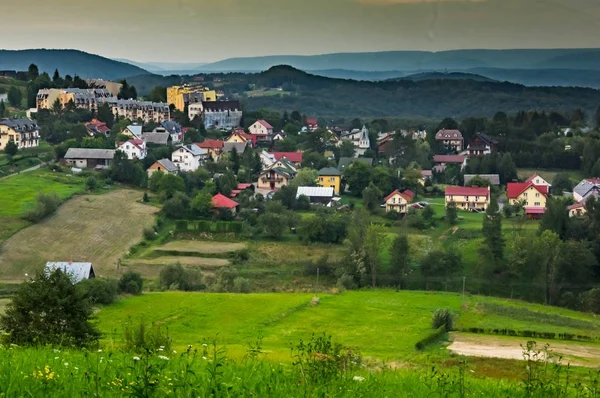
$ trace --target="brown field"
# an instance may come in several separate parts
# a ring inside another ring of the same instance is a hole
[[[246,247],[246,243],[231,243],[223,242],[201,241],[173,241],[159,247],[154,250],[189,252],[191,253],[208,254],[214,254],[235,252]]]
[[[315,260],[327,254],[330,260],[336,261],[343,258],[347,249],[341,245],[336,245],[314,244],[304,245],[296,243],[276,242],[260,242],[255,245],[255,249],[260,259],[275,262],[285,263],[291,260]]]
[[[56,214],[42,222],[24,229],[12,236],[0,246],[0,280],[15,282],[23,280],[25,272],[31,274],[43,268],[46,261],[91,261],[98,276],[115,276],[117,260],[123,256],[131,246],[141,240],[143,228],[150,226],[154,223],[153,215],[158,209],[137,202],[141,195],[137,190],[116,190],[104,195],[88,195],[75,197],[61,206]]]

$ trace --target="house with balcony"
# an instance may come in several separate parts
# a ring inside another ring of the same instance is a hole
[[[282,158],[273,163],[270,167],[264,170],[260,173],[257,185],[257,189],[276,190],[285,185],[289,185],[291,181],[297,175],[297,169],[295,165],[286,158]]]
[[[458,210],[477,211],[485,211],[488,206],[490,198],[490,187],[470,187],[448,186],[445,191],[445,206],[447,207],[449,203],[454,202]]]
[[[412,191],[408,190],[401,192],[399,190],[395,190],[384,198],[385,204],[386,212],[396,212],[400,214],[407,214],[410,203],[413,201],[415,195]]]
[[[267,121],[263,120],[258,120],[248,128],[249,134],[257,136],[257,141],[268,141],[269,137],[273,137],[273,128]]]
[[[461,152],[464,148],[464,141],[462,133],[458,130],[454,129],[442,129],[437,132],[435,136],[435,140],[452,151],[457,152]]]
[[[187,171],[192,172],[197,170],[204,162],[208,156],[208,150],[198,147],[194,144],[190,144],[188,145],[184,145],[175,150],[172,154],[171,161],[180,171]]]
[[[486,134],[477,132],[472,142],[468,145],[467,149],[469,157],[483,156],[495,152],[497,148],[499,142]]]
[[[547,199],[549,192],[549,187],[545,185],[536,185],[531,182],[525,182],[523,183],[507,183],[507,197],[510,205],[515,205],[519,204],[523,206],[526,214],[529,218],[540,218],[545,212]]]
[[[128,159],[131,160],[137,159],[141,160],[145,158],[147,154],[147,150],[146,141],[142,139],[131,139],[127,141],[117,144],[117,149],[122,152],[126,154]]]
[[[0,120],[0,151],[4,150],[9,141],[14,141],[19,150],[29,148],[38,147],[40,139],[39,131],[39,127],[36,122],[28,119],[15,119],[5,118]]]

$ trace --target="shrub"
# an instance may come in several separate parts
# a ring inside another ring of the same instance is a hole
[[[161,270],[159,279],[161,288],[171,290],[194,291],[201,290],[205,288],[202,282],[203,278],[202,273],[198,270],[190,270],[186,269],[179,264],[167,265]]]
[[[341,290],[351,290],[356,289],[356,285],[352,276],[347,274],[342,274],[338,279],[336,285],[337,288]]]
[[[164,333],[160,326],[153,325],[148,329],[142,320],[137,326],[126,326],[124,330],[125,343],[124,348],[128,351],[139,353],[145,353],[155,351],[160,351],[171,352],[172,344],[172,340],[168,333],[168,328]]]
[[[143,235],[146,240],[153,240],[156,236],[155,229],[152,227],[145,227],[143,231]]]
[[[142,199],[143,202],[145,203],[149,202],[149,197],[147,193],[148,192],[144,192]]]
[[[248,261],[250,257],[250,251],[246,248],[244,248],[234,253],[233,262],[235,264],[240,264],[244,263]]]
[[[249,279],[242,277],[238,277],[234,279],[233,284],[233,291],[237,293],[250,293],[251,291],[251,283]]]
[[[447,331],[444,325],[439,326],[441,327],[435,328],[437,329],[433,332],[427,335],[422,339],[418,341],[415,345],[416,350],[421,350],[425,349],[428,345],[440,339]]]
[[[93,304],[100,304],[107,305],[113,303],[119,294],[119,289],[118,282],[112,279],[98,278],[84,280],[76,285],[82,296],[88,300]]]
[[[93,176],[91,176],[86,179],[86,184],[85,182],[86,188],[90,191],[95,191],[99,186],[99,181]]]
[[[124,293],[137,295],[141,293],[143,288],[143,279],[140,273],[129,271],[122,275],[119,281],[119,289],[121,293]]]
[[[453,327],[453,318],[452,314],[449,310],[445,309],[437,309],[434,313],[432,317],[432,328],[437,329],[444,325],[446,331],[451,331]]]
[[[35,223],[54,213],[58,208],[61,202],[61,201],[57,194],[53,192],[49,193],[40,193],[36,198],[36,202],[34,208],[25,213],[24,218],[28,221]]]
[[[600,288],[595,288],[590,290],[583,293],[581,299],[583,310],[594,313],[600,313]]]

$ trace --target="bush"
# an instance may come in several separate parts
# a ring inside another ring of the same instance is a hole
[[[415,344],[415,348],[418,350],[422,350],[424,349],[430,344],[440,339],[447,331],[444,325],[442,325],[439,327],[433,332],[429,334]]]
[[[445,309],[437,309],[434,313],[432,317],[432,328],[437,329],[444,325],[446,331],[451,331],[453,327],[453,318],[452,314],[449,310]]]
[[[244,248],[234,253],[233,262],[235,264],[240,264],[244,263],[248,261],[250,257],[250,251],[246,248]]]
[[[119,289],[121,293],[125,293],[130,294],[137,295],[141,293],[143,289],[143,279],[140,273],[129,271],[122,275],[119,281]]]
[[[159,279],[161,288],[171,290],[194,291],[201,290],[205,288],[202,282],[202,273],[198,270],[187,270],[179,264],[167,265],[161,270]]]
[[[83,297],[93,304],[101,304],[105,305],[112,304],[119,294],[119,289],[118,282],[112,279],[98,278],[84,280],[76,285]]]
[[[46,217],[52,214],[57,210],[60,205],[61,201],[57,194],[53,192],[49,193],[41,193],[37,195],[36,200],[35,207],[24,214],[24,219],[33,223],[40,221]]]
[[[147,193],[148,192],[144,192],[142,199],[143,202],[145,203],[149,202],[149,197]]]
[[[95,191],[99,186],[99,181],[93,176],[91,176],[86,179],[86,188],[90,191]]]
[[[238,277],[234,279],[233,284],[233,291],[237,293],[250,293],[251,291],[251,283],[249,279],[242,277]]]
[[[152,227],[145,227],[143,231],[143,235],[146,240],[151,240],[155,239],[156,235],[155,229]]]
[[[337,288],[341,290],[351,290],[356,289],[356,285],[352,276],[347,274],[342,274],[338,279],[336,285]]]
[[[142,320],[137,327],[126,326],[124,330],[125,343],[124,347],[127,351],[146,354],[147,352],[158,351],[171,352],[172,344],[172,340],[168,334],[168,329],[164,333],[160,327],[161,326],[154,325],[150,328],[146,327],[145,323]]]

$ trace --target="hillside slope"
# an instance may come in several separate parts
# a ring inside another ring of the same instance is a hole
[[[29,50],[0,50],[0,70],[26,70],[31,63],[36,64],[41,72],[46,72],[52,75],[56,68],[63,76],[67,74],[74,75],[76,74],[83,78],[99,78],[113,80],[135,75],[145,74],[150,73],[145,70],[136,66],[80,51],[76,50],[64,50],[33,49]]]
[[[359,71],[389,71],[450,70],[476,68],[481,67],[523,69],[546,69],[551,68],[600,70],[600,63],[596,61],[600,56],[600,49],[523,49],[519,50],[457,50],[437,52],[415,51],[397,51],[362,53],[342,53],[305,56],[291,55],[238,58],[231,58],[202,66],[198,71],[215,72],[244,71],[242,72],[262,71],[279,64],[286,64],[305,71],[340,69]]]

